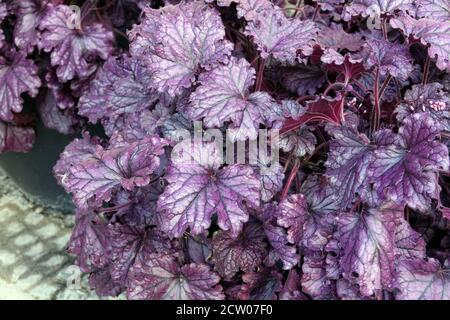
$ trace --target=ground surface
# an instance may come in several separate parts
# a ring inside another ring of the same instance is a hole
[[[0,299],[96,299],[95,294],[88,289],[86,277],[79,277],[79,269],[73,265],[73,258],[67,255],[65,251],[73,223],[73,216],[62,214],[36,205],[29,201],[5,175],[0,170]]]

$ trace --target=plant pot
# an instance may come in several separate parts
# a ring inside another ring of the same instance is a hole
[[[52,208],[65,213],[73,213],[74,206],[69,195],[57,183],[51,170],[59,158],[60,153],[64,150],[65,146],[78,136],[74,135],[63,135],[54,130],[46,128],[39,122],[36,128],[36,139],[35,144],[31,152],[27,153],[8,153],[0,154],[0,167],[12,181],[16,183],[31,201],[43,206]]]

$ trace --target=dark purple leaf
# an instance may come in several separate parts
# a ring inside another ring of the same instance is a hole
[[[255,272],[247,273],[242,276],[244,283],[241,287],[240,291],[238,296],[240,300],[276,300],[277,297],[277,293],[281,291],[282,287],[281,280],[281,275],[276,269],[270,268],[266,268],[259,272]]]
[[[57,131],[62,134],[75,134],[80,124],[80,119],[76,115],[74,109],[69,109],[63,110],[59,108],[54,94],[50,89],[44,95],[42,100],[39,105],[39,114],[44,125],[48,128],[53,129]]]
[[[35,140],[35,132],[33,128],[29,127],[18,126],[13,124],[4,122],[0,120],[0,154],[6,152],[26,152],[31,151]]]
[[[220,277],[213,273],[207,265],[194,263],[180,266],[175,256],[156,254],[152,254],[144,258],[139,259],[133,267],[130,277],[130,285],[127,290],[127,298],[134,300],[220,300],[224,298],[222,291],[222,287],[219,285]]]
[[[382,76],[390,75],[405,81],[413,71],[412,57],[407,46],[395,43],[393,43],[383,39],[377,39],[373,38],[365,43],[362,53],[364,57],[364,64],[367,70],[375,66],[379,71]]]
[[[315,66],[307,66],[303,64],[295,67],[280,67],[277,75],[282,85],[291,92],[296,93],[300,96],[308,94],[314,94],[318,88],[320,88],[326,80],[325,74],[319,67]]]
[[[126,224],[116,223],[108,226],[110,234],[111,252],[112,259],[111,266],[111,276],[114,281],[125,285],[128,279],[130,268],[140,259],[153,253],[163,253],[167,254],[172,253],[172,248],[169,240],[156,230],[138,226],[134,227]]]
[[[416,113],[405,119],[394,142],[381,147],[374,151],[374,161],[370,164],[375,187],[380,197],[384,196],[398,203],[405,203],[412,208],[423,211],[428,209],[431,199],[436,197],[437,180],[436,169],[448,170],[449,164],[449,159],[447,147],[435,139],[440,131],[439,125],[434,122],[431,117],[424,113]]]
[[[111,278],[111,274],[109,268],[105,266],[105,268],[92,272],[89,277],[89,284],[90,288],[95,290],[96,294],[100,297],[115,297],[119,295],[123,291],[123,287],[118,284]]]
[[[230,279],[239,271],[249,272],[254,270],[260,266],[267,253],[266,243],[264,242],[265,236],[264,229],[261,224],[254,222],[250,222],[244,226],[244,228],[237,238],[225,231],[219,231],[214,235],[212,243],[212,251],[213,255],[212,259],[214,263],[216,272],[226,279]]]
[[[370,175],[369,166],[372,160],[372,148],[369,139],[363,134],[359,134],[352,129],[347,127],[336,127],[331,134],[335,137],[330,144],[330,150],[326,164],[327,168],[327,175],[331,177],[331,182],[335,189],[340,199],[341,204],[343,208],[348,207],[354,200],[357,194],[363,197],[367,191],[367,187]]]
[[[79,114],[88,118],[90,122],[95,123],[100,119],[115,119],[124,114],[137,114],[152,106],[154,102],[158,99],[158,96],[151,87],[151,75],[141,64],[138,60],[125,56],[109,58],[97,74],[90,87],[88,92],[80,98],[79,109]]]

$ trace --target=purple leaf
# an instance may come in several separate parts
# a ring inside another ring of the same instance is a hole
[[[121,186],[125,189],[131,191],[136,186],[142,187],[148,185],[150,181],[150,174],[154,172],[158,168],[160,163],[159,158],[164,152],[165,141],[157,137],[153,136],[124,146],[110,149],[105,149],[98,147],[92,155],[80,162],[76,163],[69,168],[66,178],[62,180],[62,184],[67,191],[73,194],[74,200],[78,207],[83,208],[87,208],[90,204],[95,205],[101,205],[103,201],[110,201],[112,192]]]
[[[289,133],[280,137],[279,141],[278,146],[281,150],[287,153],[292,152],[293,155],[300,157],[302,157],[313,152],[317,143],[317,140],[315,136],[308,127],[304,126],[300,129]]]
[[[312,53],[312,42],[318,30],[313,22],[307,20],[303,21],[299,19],[290,19],[286,18],[282,10],[278,8],[272,9],[264,9],[259,12],[253,20],[249,22],[245,30],[245,34],[252,37],[258,49],[261,53],[261,57],[265,59],[272,56],[281,62],[288,62],[293,63],[297,58],[297,52],[300,51],[307,56]]]
[[[105,266],[105,268],[97,270],[93,272],[89,275],[89,284],[90,288],[95,290],[96,294],[100,297],[115,297],[119,295],[124,289],[111,278],[111,274],[109,268]]]
[[[134,57],[143,61],[152,73],[153,82],[159,92],[166,92],[172,95],[180,94],[184,88],[192,87],[196,74],[201,67],[207,69],[220,62],[225,62],[233,47],[228,41],[224,40],[225,32],[223,24],[217,11],[201,2],[189,2],[173,6],[169,5],[157,10],[148,8],[144,8],[145,18],[129,33],[132,41],[131,52]]]
[[[219,228],[223,230],[228,230],[236,237],[242,229],[242,225],[247,221],[249,217],[245,204],[254,208],[258,208],[260,199],[259,181],[251,167],[244,165],[230,165],[220,169],[221,158],[216,146],[212,143],[200,146],[194,142],[194,148],[190,142],[184,149],[189,153],[194,152],[198,155],[191,161],[178,161],[168,167],[166,178],[169,184],[158,201],[158,217],[161,229],[174,237],[180,237],[188,227],[193,235],[200,234],[210,226],[212,215],[217,214]]]
[[[60,184],[66,183],[66,181],[69,171],[72,166],[85,160],[87,160],[93,156],[100,144],[100,139],[93,137],[92,139],[89,134],[85,132],[81,139],[76,139],[66,146],[65,150],[61,153],[60,158],[53,169],[54,174],[56,178]]]
[[[375,13],[379,15],[384,14],[392,14],[396,11],[408,11],[414,12],[414,0],[353,0],[350,4],[346,5],[344,9],[343,16],[346,21],[350,20],[352,16],[356,16],[361,15],[364,17],[370,16],[370,15]]]
[[[407,15],[403,15],[397,18],[389,20],[393,28],[401,29],[406,36],[411,36],[420,40],[422,44],[428,47],[428,54],[432,59],[436,59],[436,66],[441,70],[450,71],[450,21],[439,22],[434,19],[425,18],[418,20],[416,20]]]
[[[23,103],[22,94],[27,92],[32,97],[36,97],[41,83],[38,74],[38,69],[32,60],[27,59],[25,54],[21,52],[9,52],[6,57],[0,57],[0,99],[1,103],[0,112],[0,120],[11,122],[14,116],[14,112],[18,113],[22,111]]]
[[[411,89],[406,91],[404,97],[404,102],[399,105],[396,109],[397,117],[398,121],[402,121],[411,114],[424,112],[428,113],[435,122],[441,124],[444,130],[450,131],[450,96],[443,90],[443,86],[439,83],[436,82],[423,85],[413,85]]]
[[[271,247],[270,256],[269,254],[268,260],[274,260],[274,262],[280,259],[283,265],[283,269],[289,270],[296,266],[299,262],[299,258],[296,247],[289,243],[288,236],[284,229],[276,225],[275,221],[269,221],[264,222],[264,230]],[[277,207],[276,205],[268,205],[265,209],[276,213]]]
[[[108,225],[111,241],[111,254],[112,258],[111,267],[111,276],[114,281],[125,285],[129,275],[130,269],[140,259],[153,253],[163,253],[167,254],[172,253],[172,248],[169,240],[156,230],[144,228],[140,226],[134,227],[126,224],[117,223]]]
[[[449,164],[448,150],[446,146],[435,140],[440,131],[439,126],[426,113],[418,113],[410,116],[404,120],[403,125],[399,130],[399,134],[393,143],[381,147],[374,151],[374,160],[371,165],[375,187],[381,197],[385,196],[389,199],[399,203],[405,203],[413,209],[425,211],[429,207],[431,198],[435,198],[437,185],[436,169],[448,170]]]
[[[332,191],[329,187],[312,180],[307,181],[303,189],[309,193],[307,198],[301,194],[297,194],[291,195],[280,202],[277,214],[277,221],[279,225],[289,229],[287,237],[289,242],[297,245],[304,250],[322,251],[333,231],[332,224],[334,215],[330,201],[334,200],[331,193]],[[321,188],[320,190],[315,188]]]
[[[295,194],[289,196],[281,201],[278,206],[277,215],[276,215],[278,224],[288,229],[287,237],[288,241],[294,244],[298,244],[303,239],[303,235],[305,219],[307,214],[307,208],[306,201],[304,195],[300,194]]]
[[[139,259],[132,269],[130,277],[130,285],[127,291],[127,298],[134,300],[219,300],[224,299],[221,286],[219,285],[220,277],[213,273],[207,265],[201,264],[191,264],[180,266],[174,256],[156,254],[152,254],[143,259]]]
[[[345,279],[338,279],[336,282],[336,292],[337,296],[343,300],[359,300],[368,299],[360,295],[358,286],[349,281]]]
[[[262,154],[258,154],[258,160],[259,162],[256,170],[258,171],[259,175],[261,194],[261,200],[264,202],[268,202],[282,189],[284,176],[284,169],[282,165],[278,162],[272,162],[268,157],[264,157]]]
[[[205,264],[211,260],[212,256],[212,240],[204,236],[194,237],[190,235],[187,238],[187,255],[192,262],[197,263],[203,263]]]
[[[277,118],[277,110],[280,108],[273,98],[265,92],[259,92],[249,93],[249,88],[253,85],[255,72],[248,62],[243,59],[237,60],[232,58],[227,65],[221,66],[201,75],[199,79],[201,85],[192,93],[190,98],[191,104],[186,111],[187,115],[193,120],[198,120],[203,119],[205,126],[209,128],[220,127],[227,121],[231,121],[233,124],[228,132],[232,141],[238,140],[255,139],[258,134],[259,124],[263,123],[270,124]]]
[[[336,50],[345,49],[352,51],[358,51],[363,44],[363,42],[360,34],[356,33],[348,33],[344,31],[342,25],[333,23],[331,23],[331,27],[323,28],[317,37],[317,42],[324,48],[331,48]]]
[[[105,222],[91,211],[86,212],[78,211],[76,215],[75,227],[71,236],[68,248],[68,252],[76,256],[76,262],[83,272],[89,272],[106,267],[109,264],[111,256],[111,245],[109,237],[109,231]]]
[[[183,137],[190,136],[194,128],[192,122],[186,118],[183,114],[179,113],[175,113],[167,119],[162,126],[161,130],[162,132],[162,136],[166,139],[172,142],[177,142],[181,141]]]
[[[267,253],[266,243],[264,242],[265,236],[263,227],[260,223],[254,222],[250,222],[244,226],[241,233],[236,237],[227,232],[219,231],[214,235],[212,242],[212,251],[213,255],[212,259],[215,265],[215,269],[219,275],[226,279],[231,279],[238,271],[249,272],[254,270],[260,266]]]
[[[76,80],[71,83],[60,83],[56,75],[53,71],[49,71],[45,76],[45,80],[49,91],[51,91],[56,104],[59,109],[64,110],[69,109],[73,109],[76,103],[75,101],[75,97],[78,96],[77,92],[81,87],[76,86]]]
[[[151,76],[138,60],[125,56],[118,57],[113,57],[109,58],[97,74],[95,79],[92,83],[89,91],[80,98],[79,109],[79,114],[88,118],[90,122],[95,123],[100,119],[115,119],[124,114],[137,114],[152,106],[159,96],[151,89]]]
[[[80,124],[80,119],[76,115],[74,110],[70,109],[62,110],[58,107],[56,99],[53,92],[51,90],[47,90],[43,97],[42,101],[40,101],[39,108],[39,114],[44,125],[48,128],[53,129],[57,131],[62,134],[72,134],[76,133],[78,128]]]
[[[330,150],[326,164],[327,168],[327,175],[330,176],[332,185],[334,186],[341,202],[342,207],[348,207],[355,198],[357,193],[361,196],[365,195],[370,176],[369,167],[372,157],[371,147],[369,143],[369,139],[363,134],[359,134],[350,128],[344,127],[336,127],[332,133],[334,138],[330,144]]]
[[[339,208],[335,191],[330,184],[329,180],[323,176],[310,175],[302,184],[301,191],[305,196],[308,209],[304,226],[302,243],[304,248],[308,250],[318,251],[322,251],[329,241],[332,236],[335,227],[336,215]]]
[[[324,72],[318,67],[311,65],[299,65],[295,67],[283,67],[279,68],[279,80],[284,87],[290,91],[297,94],[301,96],[308,94],[314,94],[318,88],[320,88],[326,80]]]
[[[38,27],[41,19],[47,14],[48,10],[55,4],[63,2],[59,0],[19,0],[12,3],[13,8],[17,16],[17,20],[14,29],[14,43],[18,48],[26,50],[27,52],[31,52],[38,43],[40,37],[40,33]]]
[[[372,91],[374,87],[375,78],[375,74],[372,72],[366,72],[360,75],[362,76],[358,80],[359,84],[361,85],[361,89],[357,86],[356,91],[363,94],[363,95],[367,95],[367,91]],[[383,100],[390,102],[397,98],[397,91],[395,81],[389,81],[389,82],[384,92]],[[381,76],[379,80],[381,84],[386,80],[387,76]]]
[[[368,69],[375,67],[377,68],[382,76],[389,75],[396,77],[402,80],[406,80],[413,71],[412,56],[410,55],[408,47],[400,44],[390,42],[386,40],[373,38],[365,43],[362,53],[364,57],[364,66]]]
[[[403,215],[403,210],[399,210],[395,207],[386,206],[376,209],[365,209],[361,212],[349,212],[341,214],[338,219],[338,236],[342,250],[342,255],[340,263],[344,272],[343,275],[348,280],[359,284],[361,292],[364,296],[370,296],[383,289],[392,290],[394,277],[395,263],[395,221],[398,215]]]
[[[301,292],[300,283],[300,277],[295,269],[291,270],[290,269],[288,276],[284,285],[283,288],[278,296],[279,300],[308,300],[308,298]]]
[[[275,7],[273,5],[270,0],[234,0],[237,4],[237,14],[239,18],[243,17],[248,21],[252,21],[258,19],[259,13],[263,10],[269,10]]]
[[[50,9],[40,23],[39,27],[42,32],[42,37],[38,47],[46,52],[51,52],[51,62],[53,66],[57,66],[56,74],[62,82],[66,82],[76,77],[85,78],[91,75],[96,69],[96,65],[89,62],[93,56],[105,60],[110,56],[114,40],[114,36],[112,32],[105,29],[103,25],[95,22],[87,25],[76,26],[77,17],[75,12],[68,6],[64,5],[57,5]]]
[[[146,109],[138,113],[131,112],[117,117],[108,118],[102,121],[106,134],[110,136],[111,143],[113,144],[118,143],[115,141],[123,140],[130,143],[144,138],[150,135],[154,135],[159,133],[158,129],[163,126],[165,122],[169,117],[169,109],[163,106],[158,103],[152,111]]]
[[[413,260],[405,260],[401,261],[398,270],[397,286],[401,290],[396,296],[397,299],[402,300],[450,300],[450,284],[449,273],[447,269],[441,267],[439,262],[434,259],[428,259],[428,261],[420,259]]]
[[[396,251],[396,255],[399,259],[403,259],[426,258],[426,244],[424,239],[422,235],[414,230],[406,220],[401,216],[397,218],[396,225],[395,237]]]
[[[314,255],[309,255],[304,257],[304,261],[302,265],[302,271],[301,284],[303,292],[307,294],[314,299],[329,299],[333,297],[332,293],[333,289],[332,282],[331,280],[327,278],[326,273],[324,266],[324,259],[319,254]]]
[[[116,213],[117,216],[123,217],[129,226],[149,226],[155,224],[155,216],[157,201],[161,193],[163,188],[160,183],[160,181],[158,181],[145,187],[138,188],[131,192],[123,190],[117,193],[114,203],[119,209]]]
[[[242,276],[244,283],[241,288],[238,296],[240,300],[277,300],[277,293],[281,291],[282,287],[281,280],[281,274],[275,269],[270,268],[266,268],[259,272],[255,272],[247,273]]]

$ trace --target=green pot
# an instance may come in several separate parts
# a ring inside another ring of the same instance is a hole
[[[78,136],[74,135],[63,135],[54,130],[43,127],[42,123],[38,123],[36,129],[36,142],[31,152],[27,153],[8,153],[0,154],[0,167],[7,175],[26,195],[31,200],[42,206],[49,207],[65,213],[73,213],[74,206],[69,195],[57,183],[51,170],[59,158],[60,153],[64,150],[65,146]]]

